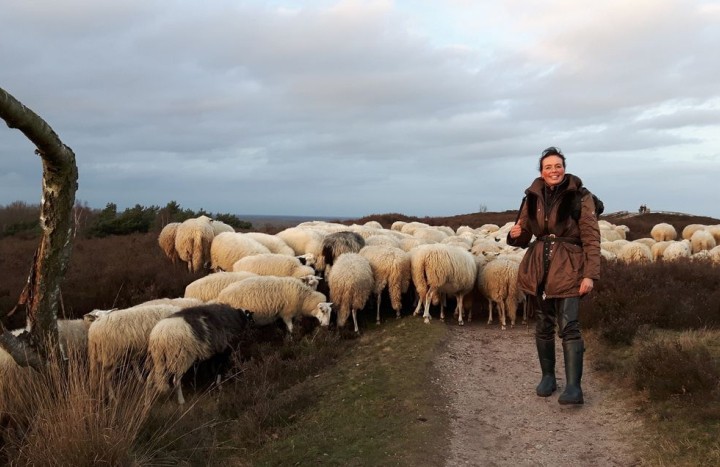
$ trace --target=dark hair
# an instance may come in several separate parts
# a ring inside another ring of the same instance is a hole
[[[545,158],[551,156],[557,156],[561,158],[563,164],[563,168],[567,167],[566,166],[566,159],[560,148],[555,147],[551,146],[542,151],[541,158],[540,156],[538,170],[542,173],[542,163]]]

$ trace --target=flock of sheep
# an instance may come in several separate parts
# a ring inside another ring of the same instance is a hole
[[[184,402],[179,380],[194,362],[217,358],[224,366],[232,350],[239,344],[244,329],[282,320],[292,333],[294,320],[302,315],[316,318],[321,326],[328,326],[333,312],[337,314],[337,327],[343,327],[352,315],[355,332],[359,332],[357,313],[364,309],[371,295],[375,295],[376,321],[380,325],[380,303],[386,289],[397,318],[401,317],[403,297],[413,284],[415,302],[413,315],[422,313],[426,323],[430,322],[430,305],[440,305],[440,318],[444,320],[446,297],[455,298],[458,323],[463,325],[465,312],[470,322],[474,300],[486,300],[489,307],[488,324],[492,323],[495,303],[502,329],[506,329],[506,316],[514,326],[519,304],[526,299],[516,286],[519,265],[526,250],[508,246],[505,241],[513,222],[500,227],[491,223],[474,229],[464,225],[458,229],[415,222],[395,222],[389,230],[373,221],[357,226],[314,221],[289,228],[275,235],[260,233],[236,233],[230,226],[204,217],[166,225],[158,239],[159,245],[173,262],[183,261],[191,271],[206,269],[214,271],[188,285],[182,298],[158,299],[121,310],[95,310],[80,320],[58,321],[62,351],[85,350],[90,361],[91,377],[105,385],[111,397],[114,377],[119,368],[129,366],[141,379],[147,365],[151,372],[149,381],[162,393],[174,388],[179,404]],[[677,235],[672,225],[658,224],[652,231],[652,238],[626,241],[627,228],[600,221],[602,254],[606,259],[636,262],[684,257],[720,259],[720,226],[689,225],[683,232],[683,241],[674,241]],[[10,372],[22,373],[9,356],[0,350],[0,381],[7,380]]]
[[[626,226],[615,226],[601,219],[600,223],[602,243],[601,244],[601,254],[608,260],[615,260],[627,263],[651,263],[659,260],[668,261],[673,261],[683,258],[688,258],[694,260],[707,260],[720,265],[720,225],[713,225],[709,226],[698,224],[687,225],[682,232],[682,240],[677,240],[678,235],[676,230],[671,224],[661,223],[654,226],[651,231],[651,238],[642,238],[631,241],[625,239],[627,230]]]

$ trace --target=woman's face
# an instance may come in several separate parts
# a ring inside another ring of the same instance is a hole
[[[565,173],[565,169],[561,158],[555,155],[546,157],[542,160],[541,171],[541,176],[548,186],[554,186],[558,185],[563,181]]]

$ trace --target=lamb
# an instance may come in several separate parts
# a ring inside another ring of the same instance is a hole
[[[420,298],[414,315],[419,314],[421,305],[425,303],[424,316],[425,323],[429,323],[431,317],[429,311],[431,301],[438,300],[441,294],[454,294],[457,300],[458,324],[463,325],[463,297],[472,290],[476,282],[477,268],[473,255],[468,252],[456,247],[439,244],[433,244],[419,247],[411,253],[411,264],[412,278]],[[441,305],[441,319],[444,319],[444,307]]]
[[[293,319],[300,315],[316,317],[322,327],[329,324],[332,303],[327,303],[325,295],[312,289],[296,279],[288,277],[260,276],[241,281],[227,286],[217,297],[216,302],[251,311],[256,325],[263,326],[270,324],[278,319],[282,319],[291,334],[293,330]]]
[[[506,317],[510,317],[510,324],[513,328],[515,324],[518,303],[524,301],[524,296],[517,287],[517,279],[519,268],[519,264],[515,261],[504,259],[497,259],[490,262],[483,268],[478,277],[477,284],[481,294],[487,298],[489,307],[488,325],[492,323],[492,302],[498,303],[500,321],[502,330],[506,330]]]
[[[244,257],[271,252],[260,243],[245,235],[237,233],[230,233],[228,232],[219,234],[212,242],[210,253],[211,269],[215,270],[232,271],[233,264]]]
[[[692,253],[697,253],[704,250],[710,250],[716,246],[716,242],[712,234],[706,230],[698,230],[693,233],[690,240],[691,244],[691,249]]]
[[[622,261],[629,264],[632,263],[648,263],[652,262],[652,253],[650,248],[644,244],[636,242],[629,242],[620,249],[617,255],[618,260]]]
[[[359,332],[357,321],[357,310],[363,309],[375,285],[372,267],[367,259],[359,254],[353,253],[345,253],[338,258],[328,277],[331,301],[339,308],[337,325],[343,328],[351,312],[353,319],[355,333]]]
[[[272,253],[290,256],[295,256],[294,250],[287,245],[279,236],[256,232],[251,232],[243,235],[258,242],[264,246]]]
[[[365,240],[359,234],[352,232],[340,232],[327,235],[323,240],[322,245],[322,256],[319,258],[317,270],[324,271],[326,275],[330,273],[330,269],[333,265],[334,261],[341,255],[345,253],[358,253],[365,245]]]
[[[673,261],[677,260],[681,258],[689,258],[691,254],[690,240],[674,241],[664,249],[663,256],[664,261]]]
[[[180,310],[180,307],[171,305],[151,305],[114,311],[93,322],[90,326],[88,332],[88,347],[90,363],[91,378],[101,383],[110,390],[111,398],[113,394],[111,383],[113,374],[122,363],[127,362],[139,373],[140,365],[146,354],[149,336],[152,329],[160,320]]]
[[[270,253],[250,256],[241,259],[234,264],[232,270],[235,272],[247,271],[262,276],[275,276],[300,278],[306,276],[311,276],[316,273],[312,267],[302,265],[296,257]]]
[[[690,240],[692,236],[696,231],[705,229],[705,226],[700,224],[689,224],[683,229],[682,234],[682,238],[685,240]]]
[[[184,296],[187,298],[194,298],[206,302],[216,299],[223,289],[231,284],[253,277],[257,277],[256,274],[249,272],[219,272],[201,278],[191,283],[186,287]]]
[[[211,226],[213,230],[214,236],[216,236],[224,232],[229,232],[234,233],[235,229],[231,226],[221,221],[217,220],[211,220]]]
[[[198,272],[204,267],[206,262],[210,259],[210,246],[213,242],[214,234],[209,218],[204,215],[196,219],[188,219],[178,226],[175,238],[175,248],[180,259],[188,264],[188,269],[193,272]]]
[[[219,355],[222,364],[217,383],[219,383],[232,351],[239,345],[252,323],[252,313],[236,309],[227,305],[212,304],[188,308],[172,314],[158,322],[149,334],[148,351],[151,358],[153,371],[152,379],[159,392],[167,392],[171,381],[177,397],[178,404],[183,405],[185,401],[182,393],[181,380],[184,373],[197,361],[206,360]]]
[[[658,223],[651,229],[650,236],[658,242],[667,241],[674,241],[677,237],[677,233],[675,229],[672,225],[665,223]]]
[[[174,222],[166,225],[161,232],[158,239],[158,243],[161,248],[168,258],[170,258],[174,265],[179,259],[175,245],[175,239],[178,228],[181,224],[178,222]]]
[[[380,308],[382,292],[387,286],[392,306],[397,318],[401,318],[402,294],[408,291],[411,275],[410,256],[401,249],[389,246],[367,246],[360,251],[360,255],[367,259],[371,267],[374,279],[374,292],[377,298],[377,324],[380,324]]]

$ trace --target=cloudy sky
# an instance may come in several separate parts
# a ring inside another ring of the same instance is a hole
[[[0,86],[44,118],[76,153],[80,176],[77,198],[95,207],[164,204],[173,199],[188,208],[247,214],[349,216],[391,212],[434,216],[476,212],[483,204],[490,212],[517,208],[524,190],[537,175],[537,157],[546,146],[560,146],[568,158],[568,172],[578,175],[606,203],[606,211],[635,210],[643,202],[653,209],[720,217],[717,192],[720,173],[720,1],[678,0],[573,0],[480,2],[467,0],[187,1],[6,0],[0,3]],[[19,131],[0,126],[0,205],[17,200],[38,203],[41,195],[41,164],[31,144]]]

